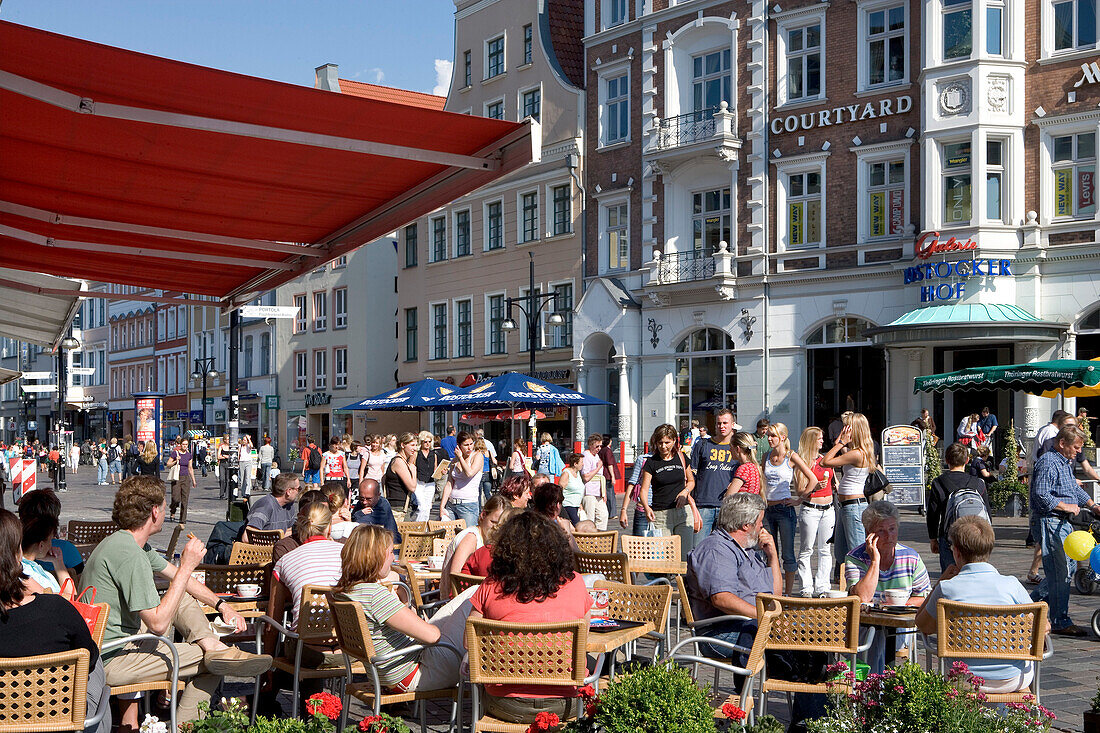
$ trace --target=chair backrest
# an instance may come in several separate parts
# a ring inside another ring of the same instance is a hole
[[[176,526],[171,535],[169,543],[165,551],[165,558],[172,561],[180,537],[186,529],[185,523],[179,523]]]
[[[666,627],[673,592],[670,585],[664,584],[645,586],[604,581],[597,581],[593,586],[597,589],[607,589],[609,593],[608,617],[621,620],[649,622],[654,624],[654,630],[663,633]]]
[[[67,540],[76,545],[94,545],[101,541],[108,536],[119,530],[118,525],[112,520],[98,521],[69,520],[67,530]]]
[[[466,627],[466,643],[469,654],[469,674],[471,684],[517,684],[543,686],[583,686],[586,672],[587,621],[580,620],[540,624],[504,622],[470,618]]]
[[[459,519],[455,520],[432,520],[428,521],[428,531],[434,531],[443,530],[444,534],[443,536],[448,542],[453,539],[456,534],[466,528],[466,523],[464,519]]]
[[[433,540],[443,538],[443,529],[433,532],[411,532],[403,535],[399,558],[399,563],[416,562],[424,561],[434,553]]]
[[[961,657],[1015,660],[1042,662],[1047,623],[1048,607],[1044,602],[998,606],[972,604],[941,599],[937,602],[937,654],[941,659]]]
[[[404,521],[406,522],[396,522],[399,534],[403,537],[410,532],[428,532],[428,522]]]
[[[272,563],[262,565],[258,564],[240,565],[223,565],[201,564],[195,569],[205,571],[205,585],[212,591],[216,593],[236,593],[236,585],[243,583],[260,585],[261,589],[267,589]]]
[[[432,555],[437,557],[441,556],[445,556],[448,547],[452,541],[444,538],[435,538],[432,543]]]
[[[105,602],[92,604],[101,610],[94,626],[90,629],[91,635],[97,647],[102,646],[103,638],[110,610],[110,605]]]
[[[464,591],[473,586],[483,584],[485,577],[457,572],[453,572],[449,574],[451,589],[451,597],[457,596]]]
[[[614,553],[618,548],[618,544],[619,532],[612,530],[611,531],[587,533],[574,533],[573,537],[577,544],[578,549],[584,552],[602,554]]]
[[[241,542],[234,542],[229,560],[229,565],[251,565],[256,564],[261,565],[272,561],[274,546]]]
[[[322,644],[336,644],[333,613],[328,600],[328,596],[332,590],[330,586],[312,585],[306,585],[302,590],[302,595],[300,604],[296,631],[303,643]]]
[[[251,544],[262,545],[274,545],[283,537],[283,533],[279,530],[262,530],[248,529],[248,534],[249,540]]]
[[[601,574],[609,581],[621,583],[632,583],[630,574],[631,568],[628,556],[623,553],[597,553],[575,552],[575,569],[582,574]]]
[[[85,648],[71,651],[17,658],[0,658],[0,733],[24,733],[28,731],[83,731],[86,712],[86,698],[89,669],[89,652]]]
[[[376,654],[362,606],[357,602],[340,595],[329,593],[327,598],[331,608],[336,634],[341,650],[355,659],[368,665]]]
[[[658,537],[645,537],[625,535],[621,537],[621,549],[630,559],[631,571],[636,572],[667,573],[675,572],[680,568],[681,558],[681,538],[677,535]]]
[[[777,604],[781,611],[770,626],[766,648],[770,650],[793,650],[816,651],[849,655],[856,653],[859,643],[860,598],[854,595],[841,598],[810,599],[758,594],[756,598],[758,617]]]
[[[694,616],[692,611],[688,594],[682,575],[676,575],[675,578],[680,601],[680,608],[684,622],[689,628],[694,626],[695,622]]]
[[[758,614],[758,627],[745,667],[749,672],[750,676],[756,675],[763,669],[765,661],[765,652],[768,645],[768,641],[773,625],[782,612],[777,603],[772,600],[767,602],[762,606],[758,604],[758,611],[762,608],[767,609]]]

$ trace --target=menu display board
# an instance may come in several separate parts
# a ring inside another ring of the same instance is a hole
[[[917,428],[909,425],[894,425],[883,430],[881,436],[883,470],[892,487],[888,499],[897,506],[923,506],[925,485],[924,476],[924,433]]]

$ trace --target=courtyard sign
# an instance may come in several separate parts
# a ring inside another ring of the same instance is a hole
[[[1082,77],[1074,84],[1074,88],[1078,88],[1086,84],[1093,84],[1100,83],[1100,64],[1094,61],[1081,64],[1081,68],[1083,73]]]
[[[880,99],[878,103],[868,102],[862,105],[857,104],[773,118],[770,123],[770,131],[774,134],[819,128],[906,113],[912,109],[912,99],[908,94],[891,99]]]

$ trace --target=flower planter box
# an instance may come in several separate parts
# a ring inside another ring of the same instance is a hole
[[[1100,733],[1100,712],[1086,711],[1083,714],[1083,733]]]
[[[1023,497],[1017,494],[1013,494],[1008,496],[1004,507],[995,512],[997,516],[1006,517],[1021,517],[1026,516],[1025,505]]]

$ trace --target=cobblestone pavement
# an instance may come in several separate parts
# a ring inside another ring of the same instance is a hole
[[[1056,730],[1081,731],[1083,710],[1096,690],[1096,677],[1100,670],[1096,655],[1100,650],[1100,640],[1091,635],[1081,639],[1054,636],[1055,656],[1043,665],[1041,679],[1044,704],[1057,714]],[[70,475],[69,491],[61,496],[63,503],[62,522],[72,519],[100,520],[109,518],[115,487],[95,485],[95,468],[81,465],[75,478]],[[1030,563],[1031,551],[1023,546],[1027,531],[1025,519],[999,519],[995,520],[998,542],[992,561],[1003,572],[1023,579]],[[205,541],[215,522],[225,518],[226,502],[218,499],[217,481],[212,472],[207,478],[199,477],[199,486],[191,493],[187,529]],[[938,570],[938,558],[929,551],[925,535],[923,517],[907,511],[902,514],[901,541],[919,551],[934,578]],[[1100,595],[1082,596],[1073,591],[1069,609],[1076,624],[1087,627],[1094,611],[1100,608]],[[432,705],[429,718],[433,731],[447,730],[443,706]],[[770,701],[770,712],[786,719],[786,704],[778,697]],[[165,548],[170,536],[169,528],[153,538],[154,546]],[[245,685],[233,684],[230,689],[237,694],[246,694]],[[352,719],[357,721],[355,714],[365,712],[365,707],[355,702]],[[285,693],[280,698],[289,712],[289,695]],[[43,472],[38,479],[45,484],[49,479]],[[723,678],[720,686],[728,689],[729,681]],[[643,643],[640,654],[651,653]],[[923,662],[923,650],[918,657]]]

